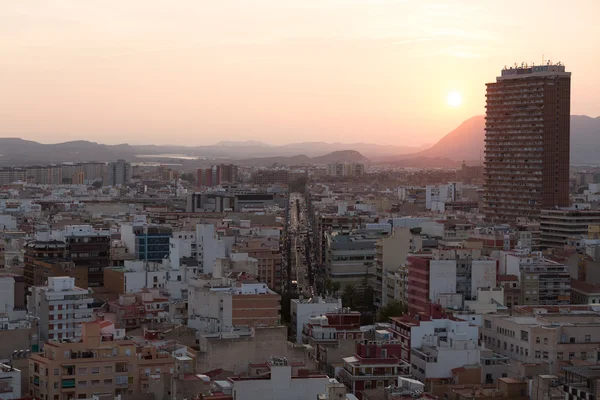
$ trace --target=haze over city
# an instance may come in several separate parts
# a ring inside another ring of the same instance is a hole
[[[51,1],[43,2],[3,1],[0,16],[0,137],[16,137],[48,143],[75,140],[88,140],[107,143],[199,145],[227,141],[256,140],[271,144],[307,141],[364,142],[412,146],[435,142],[466,119],[485,112],[485,83],[493,81],[503,66],[516,62],[541,64],[543,60],[562,61],[573,74],[571,113],[598,117],[600,84],[597,73],[600,41],[600,1],[458,1],[326,0],[240,0],[227,2],[112,0],[100,2]]]

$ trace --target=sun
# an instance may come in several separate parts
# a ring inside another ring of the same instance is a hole
[[[453,107],[457,107],[461,105],[462,103],[462,97],[460,93],[455,91],[448,93],[448,95],[446,101],[449,106]]]

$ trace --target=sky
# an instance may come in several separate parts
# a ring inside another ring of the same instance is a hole
[[[104,143],[199,145],[221,141],[256,140],[272,144],[318,141],[353,143],[359,142],[414,146],[435,142],[467,118],[485,113],[485,83],[494,80],[504,66],[523,62],[540,64],[543,59],[563,62],[572,74],[572,114],[600,115],[600,0],[454,0],[438,1],[416,0],[99,0],[0,0],[0,137],[17,137],[49,143],[83,139]],[[448,93],[459,92],[462,104],[453,106],[447,104]]]

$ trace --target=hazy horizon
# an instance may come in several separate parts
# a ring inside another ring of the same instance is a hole
[[[258,141],[274,145],[305,142],[373,143],[416,147],[434,143],[469,118],[485,113],[485,83],[493,81],[503,67],[514,62],[542,63],[542,58],[563,62],[573,75],[571,113],[596,117],[600,114],[600,80],[594,66],[599,64],[600,26],[600,2],[546,0],[491,2],[468,0],[438,1],[386,0],[239,0],[215,3],[181,0],[174,5],[164,0],[110,0],[99,3],[58,0],[46,2],[4,2],[0,16],[0,137],[18,137],[48,144],[83,139],[105,144],[211,145],[221,141]]]

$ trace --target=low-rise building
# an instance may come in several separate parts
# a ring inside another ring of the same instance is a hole
[[[4,400],[17,399],[21,398],[22,394],[22,388],[21,384],[22,380],[21,371],[13,366],[0,363],[0,398]]]
[[[342,309],[342,302],[341,298],[322,298],[317,296],[317,297],[309,299],[292,299],[290,308],[291,318],[290,328],[292,337],[297,344],[302,344],[302,334],[304,325],[309,322],[311,317],[325,314],[329,312],[335,312],[339,309]]]
[[[252,327],[265,326],[278,326],[280,321],[280,295],[268,288],[266,284],[258,282],[252,277],[242,273],[236,280],[206,276],[201,277],[192,281],[189,286],[188,305],[188,326],[202,332],[231,332],[235,327],[244,326]]]
[[[353,394],[360,400],[362,399],[362,391],[367,389],[387,387],[395,383],[399,376],[408,376],[411,374],[410,365],[401,359],[401,346],[399,342],[395,340],[377,341],[369,341],[366,340],[356,343],[356,349],[354,355],[343,359],[343,367],[338,374],[338,378],[341,383],[345,384],[349,392]]]
[[[269,362],[263,365],[250,364],[251,373],[243,377],[231,377],[226,380],[214,380],[215,388],[212,394],[199,396],[201,400],[278,400],[282,399],[297,400],[316,399],[319,394],[326,392],[326,386],[332,381],[326,375],[312,374],[306,369],[299,368],[285,358],[281,357],[273,357]]]
[[[168,319],[166,310],[169,304],[169,299],[155,290],[147,290],[134,293],[120,294],[118,300],[109,302],[108,306],[111,313],[115,313],[116,319],[120,324],[122,328],[129,329],[140,327],[143,323],[150,322],[163,322]]]
[[[308,344],[310,347],[309,358],[314,359],[317,370],[333,375],[334,373],[334,363],[340,363],[345,356],[354,351],[356,341],[362,340],[365,334],[361,329],[360,321],[361,313],[344,308],[334,312],[329,312],[324,315],[316,316],[310,318],[308,323],[304,325],[302,335],[304,344]]]

